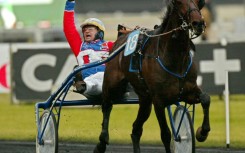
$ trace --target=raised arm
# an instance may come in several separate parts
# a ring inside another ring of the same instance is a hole
[[[73,0],[68,0],[66,3],[64,12],[63,23],[63,30],[65,34],[67,40],[72,50],[75,55],[76,56],[77,56],[80,50],[81,45],[82,41],[79,32],[77,30],[75,25],[74,14],[75,1]]]

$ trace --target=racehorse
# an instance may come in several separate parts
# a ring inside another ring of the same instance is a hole
[[[161,24],[151,31],[141,30],[138,42],[138,46],[133,54],[133,59],[139,61],[132,64],[138,66],[138,71],[130,72],[129,69],[132,62],[132,56],[124,56],[124,50],[111,60],[107,64],[104,77],[103,88],[103,96],[102,109],[103,115],[102,130],[99,139],[100,141],[94,149],[94,153],[104,153],[109,142],[109,130],[108,132],[110,112],[112,111],[113,102],[119,99],[123,96],[127,89],[128,83],[130,83],[139,98],[139,108],[137,117],[133,124],[131,137],[133,145],[134,153],[140,153],[140,140],[143,130],[143,125],[150,115],[153,103],[155,112],[161,131],[161,139],[165,147],[167,153],[171,152],[170,146],[171,138],[171,133],[166,121],[165,110],[166,106],[173,104],[176,102],[183,101],[189,104],[196,104],[201,103],[204,115],[202,124],[197,130],[196,135],[196,139],[201,142],[205,141],[210,130],[209,117],[210,97],[199,88],[196,83],[197,77],[197,69],[192,59],[193,55],[191,54],[190,50],[195,48],[191,40],[192,39],[202,34],[205,28],[205,23],[200,11],[205,3],[204,0],[168,0],[166,13]],[[114,45],[112,52],[126,42],[130,33],[126,33],[119,36]]]

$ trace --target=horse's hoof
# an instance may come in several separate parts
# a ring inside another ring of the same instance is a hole
[[[101,132],[100,136],[99,137],[100,142],[103,142],[108,145],[109,143],[109,136],[108,132]]]
[[[98,143],[95,148],[93,152],[94,153],[105,153],[106,148],[106,144],[105,143],[101,144],[103,143]]]
[[[202,127],[199,127],[196,132],[196,137],[197,141],[202,142],[203,142],[207,139],[208,135],[208,131],[206,135],[202,134]]]

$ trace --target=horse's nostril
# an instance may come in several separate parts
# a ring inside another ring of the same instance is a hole
[[[205,22],[203,21],[197,22],[199,21],[193,21],[192,24],[193,27],[201,28],[205,26]]]

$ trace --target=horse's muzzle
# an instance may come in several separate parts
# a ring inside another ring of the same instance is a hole
[[[194,33],[194,34],[199,36],[200,35],[205,31],[206,25],[204,21],[198,21],[200,22],[194,21],[193,21],[191,25],[192,25],[192,29]]]

